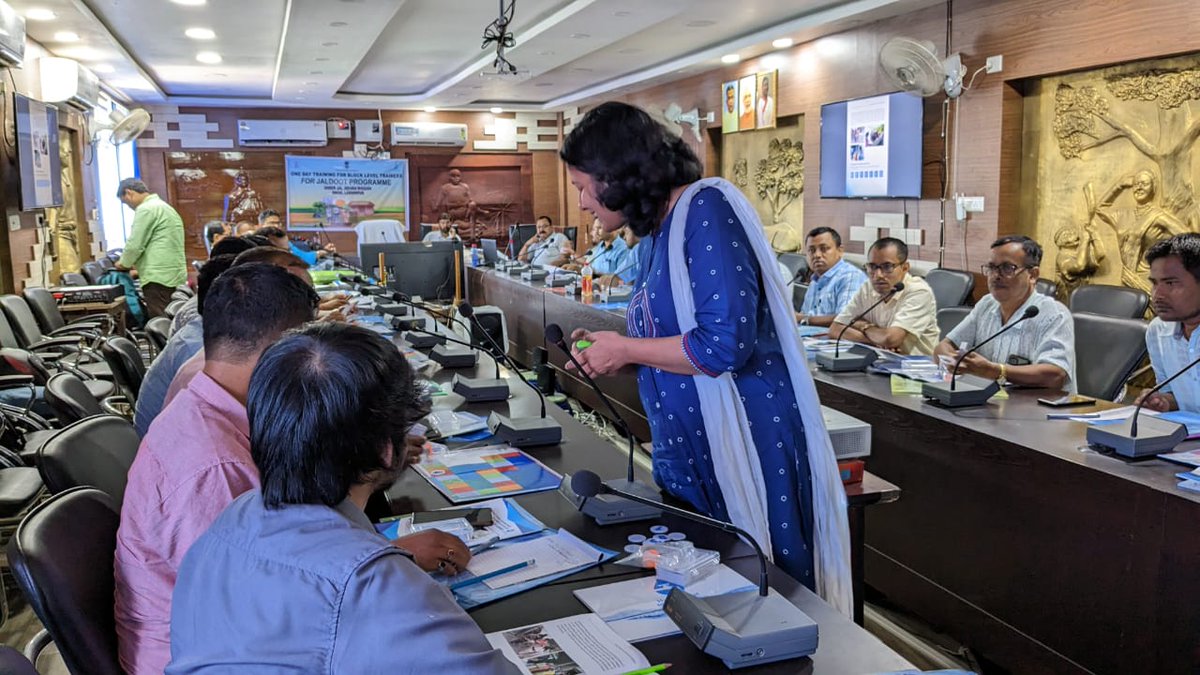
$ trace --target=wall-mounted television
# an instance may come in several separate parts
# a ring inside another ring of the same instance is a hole
[[[820,197],[825,198],[921,198],[923,115],[923,98],[899,92],[827,104],[821,107],[820,162]]]
[[[21,209],[25,211],[63,205],[63,194],[59,142],[58,111],[53,107],[15,93],[15,119],[21,194]]]

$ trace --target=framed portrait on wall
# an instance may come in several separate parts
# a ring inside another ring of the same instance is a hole
[[[755,108],[756,124],[757,129],[775,128],[776,124],[777,87],[777,70],[757,73],[757,91]]]
[[[740,79],[738,83],[738,95],[739,99],[738,108],[739,113],[738,124],[739,131],[755,130],[755,103],[756,99],[757,75],[751,74]]]
[[[738,110],[738,81],[727,82],[722,85],[723,93],[722,99],[723,103],[722,110],[722,133],[729,133],[737,132],[739,119]]]

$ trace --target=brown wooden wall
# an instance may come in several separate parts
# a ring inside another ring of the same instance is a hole
[[[1018,197],[1020,186],[1021,129],[1020,80],[1040,76],[1150,58],[1200,51],[1200,3],[1195,0],[958,0],[952,3],[951,52],[960,52],[972,73],[989,55],[1004,55],[1004,71],[994,75],[980,74],[973,89],[960,99],[957,167],[951,167],[950,191],[985,197],[985,213],[973,214],[965,228],[954,221],[952,203],[947,210],[945,266],[973,269],[986,260],[989,243],[999,234],[1033,230],[1033,224],[1018,223]],[[908,212],[910,223],[920,223],[927,244],[914,251],[915,258],[938,260],[939,193],[938,166],[927,164],[923,178],[924,200],[823,200],[819,198],[819,112],[821,104],[895,91],[876,66],[877,51],[890,37],[902,35],[935,42],[940,54],[946,54],[947,6],[940,5],[804,44],[777,53],[617,98],[648,108],[662,109],[674,101],[686,110],[717,111],[716,132],[719,136],[721,83],[752,73],[777,67],[780,71],[777,93],[778,116],[806,115],[805,228],[830,225],[847,235],[849,225],[861,225],[864,212]],[[927,98],[925,116],[925,162],[937,160],[943,147],[939,135],[942,96]],[[711,175],[719,171],[710,134],[700,152]],[[861,251],[861,244],[850,243],[847,250]]]

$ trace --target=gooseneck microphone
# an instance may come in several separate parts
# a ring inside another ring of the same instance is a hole
[[[634,468],[635,440],[626,423],[620,415],[611,400],[592,378],[584,369],[565,342],[562,328],[557,323],[551,323],[545,327],[545,336],[547,340],[557,346],[566,356],[611,413],[614,421],[618,427],[625,435],[628,441],[628,456],[627,479],[630,483],[634,482]]]
[[[521,376],[519,367],[496,342],[477,320],[474,314],[474,307],[464,300],[458,307],[459,314],[477,326],[487,341],[493,348],[498,356],[494,360],[497,364],[497,374],[501,360],[512,370],[516,378],[531,388],[539,397],[541,405],[540,417],[546,418],[546,402],[544,393],[535,385]]]
[[[1138,434],[1137,430],[1138,426],[1138,419],[1141,411],[1148,399],[1167,385],[1200,363],[1200,357],[1187,365],[1166,379],[1162,382],[1157,384],[1142,396],[1140,401],[1136,406],[1130,422],[1130,436],[1136,438]]]
[[[1029,306],[1025,311],[1021,317],[1001,329],[977,345],[961,354],[955,362],[951,375],[950,391],[955,391],[957,380],[955,376],[961,363],[967,355],[973,353],[1014,327],[1023,322],[1038,316],[1040,309],[1036,306]]]
[[[850,321],[846,328],[850,328],[853,324],[862,319],[871,311],[881,304],[889,300],[896,294],[902,291],[905,287],[904,283],[900,282],[895,284],[889,292],[882,296],[873,304]],[[846,330],[844,328],[835,341],[834,355],[836,359],[840,354],[840,343],[845,334]]]
[[[578,495],[585,498],[593,498],[602,493],[611,494],[636,502],[652,506],[656,509],[739,536],[753,548],[759,560],[760,570],[758,594],[764,597],[768,595],[768,574],[767,559],[757,541],[744,530],[733,524],[696,513],[671,505],[646,499],[641,496],[616,489],[606,484],[593,472],[584,469],[571,476],[571,488]]]

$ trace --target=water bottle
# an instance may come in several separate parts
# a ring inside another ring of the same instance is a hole
[[[590,264],[590,262],[586,262],[580,273],[581,275],[581,292],[584,297],[590,299],[593,293],[593,269]]]
[[[473,244],[471,248],[471,252],[470,265],[473,267],[479,267],[479,250],[477,245]]]

